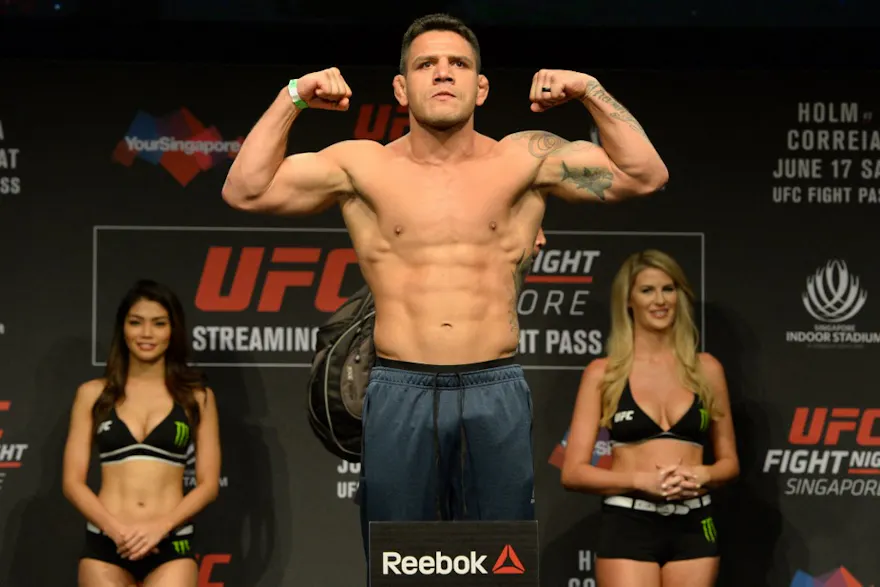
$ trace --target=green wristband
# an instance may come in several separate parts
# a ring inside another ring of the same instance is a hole
[[[309,107],[307,103],[299,96],[297,89],[297,79],[292,79],[289,83],[288,88],[290,96],[293,102],[297,107],[301,109],[305,109]]]

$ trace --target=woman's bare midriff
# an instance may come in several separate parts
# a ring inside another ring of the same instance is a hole
[[[110,514],[125,524],[152,521],[173,511],[183,498],[183,468],[156,462],[142,460],[102,466],[102,483],[98,498]]]
[[[376,306],[375,344],[379,356],[397,360],[435,365],[477,363],[515,355],[519,340],[519,330],[516,312],[515,262],[505,258],[503,253],[489,251],[487,247],[458,246],[456,251],[452,246],[442,257],[412,262],[389,256],[367,268]]]
[[[699,446],[672,439],[661,439],[647,441],[636,445],[622,446],[616,446],[613,450],[611,471],[633,473],[640,472],[657,473],[659,467],[666,467],[677,464],[690,467],[703,465],[703,449]]]

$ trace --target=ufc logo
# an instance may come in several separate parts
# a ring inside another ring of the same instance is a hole
[[[400,105],[396,107],[396,116],[391,119],[392,105],[388,104],[379,105],[367,104],[360,108],[354,132],[354,139],[365,140],[372,140],[382,142],[387,136],[387,141],[392,141],[402,136],[409,127],[408,109]]]
[[[220,582],[212,581],[211,577],[213,570],[216,565],[226,565],[230,563],[231,559],[231,554],[207,554],[203,556],[196,555],[197,560],[199,559],[198,587],[224,587],[225,582]]]
[[[623,421],[631,421],[634,413],[633,410],[629,410],[625,411],[614,413],[613,419],[614,423],[619,423]]]
[[[222,286],[228,272],[233,249],[229,247],[211,246],[208,251],[195,299],[195,306],[203,312],[241,312],[251,306],[267,251],[266,247],[244,247],[238,256],[229,293],[222,293]],[[314,265],[320,260],[321,248],[285,247],[270,248],[269,260],[272,268],[266,272],[259,293],[258,312],[280,312],[285,291],[292,287],[313,287],[317,274],[313,269],[292,269],[289,265]],[[315,308],[322,312],[332,313],[346,300],[339,294],[347,267],[358,262],[353,248],[331,250],[326,257],[323,270],[320,275],[315,300]]]
[[[832,408],[828,417],[829,409],[824,407],[812,409],[805,407],[798,407],[795,411],[789,435],[789,443],[797,445],[837,445],[843,432],[855,432],[856,443],[861,446],[880,446],[880,437],[873,434],[874,423],[880,416],[880,409],[875,408],[862,410],[858,408]],[[808,419],[810,423],[807,429]]]

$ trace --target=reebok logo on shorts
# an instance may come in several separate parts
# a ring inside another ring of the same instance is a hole
[[[717,531],[714,525],[713,517],[709,517],[702,520],[701,523],[704,536],[707,542],[714,543],[717,539]]]

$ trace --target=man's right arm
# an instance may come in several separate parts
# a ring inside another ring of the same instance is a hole
[[[342,163],[346,151],[350,149],[351,141],[338,143],[316,153],[300,153],[285,157],[289,131],[302,110],[296,106],[285,87],[249,133],[231,167],[222,190],[223,199],[234,208],[245,211],[283,215],[304,215],[320,213],[330,207],[338,198],[354,191],[349,176]]]

